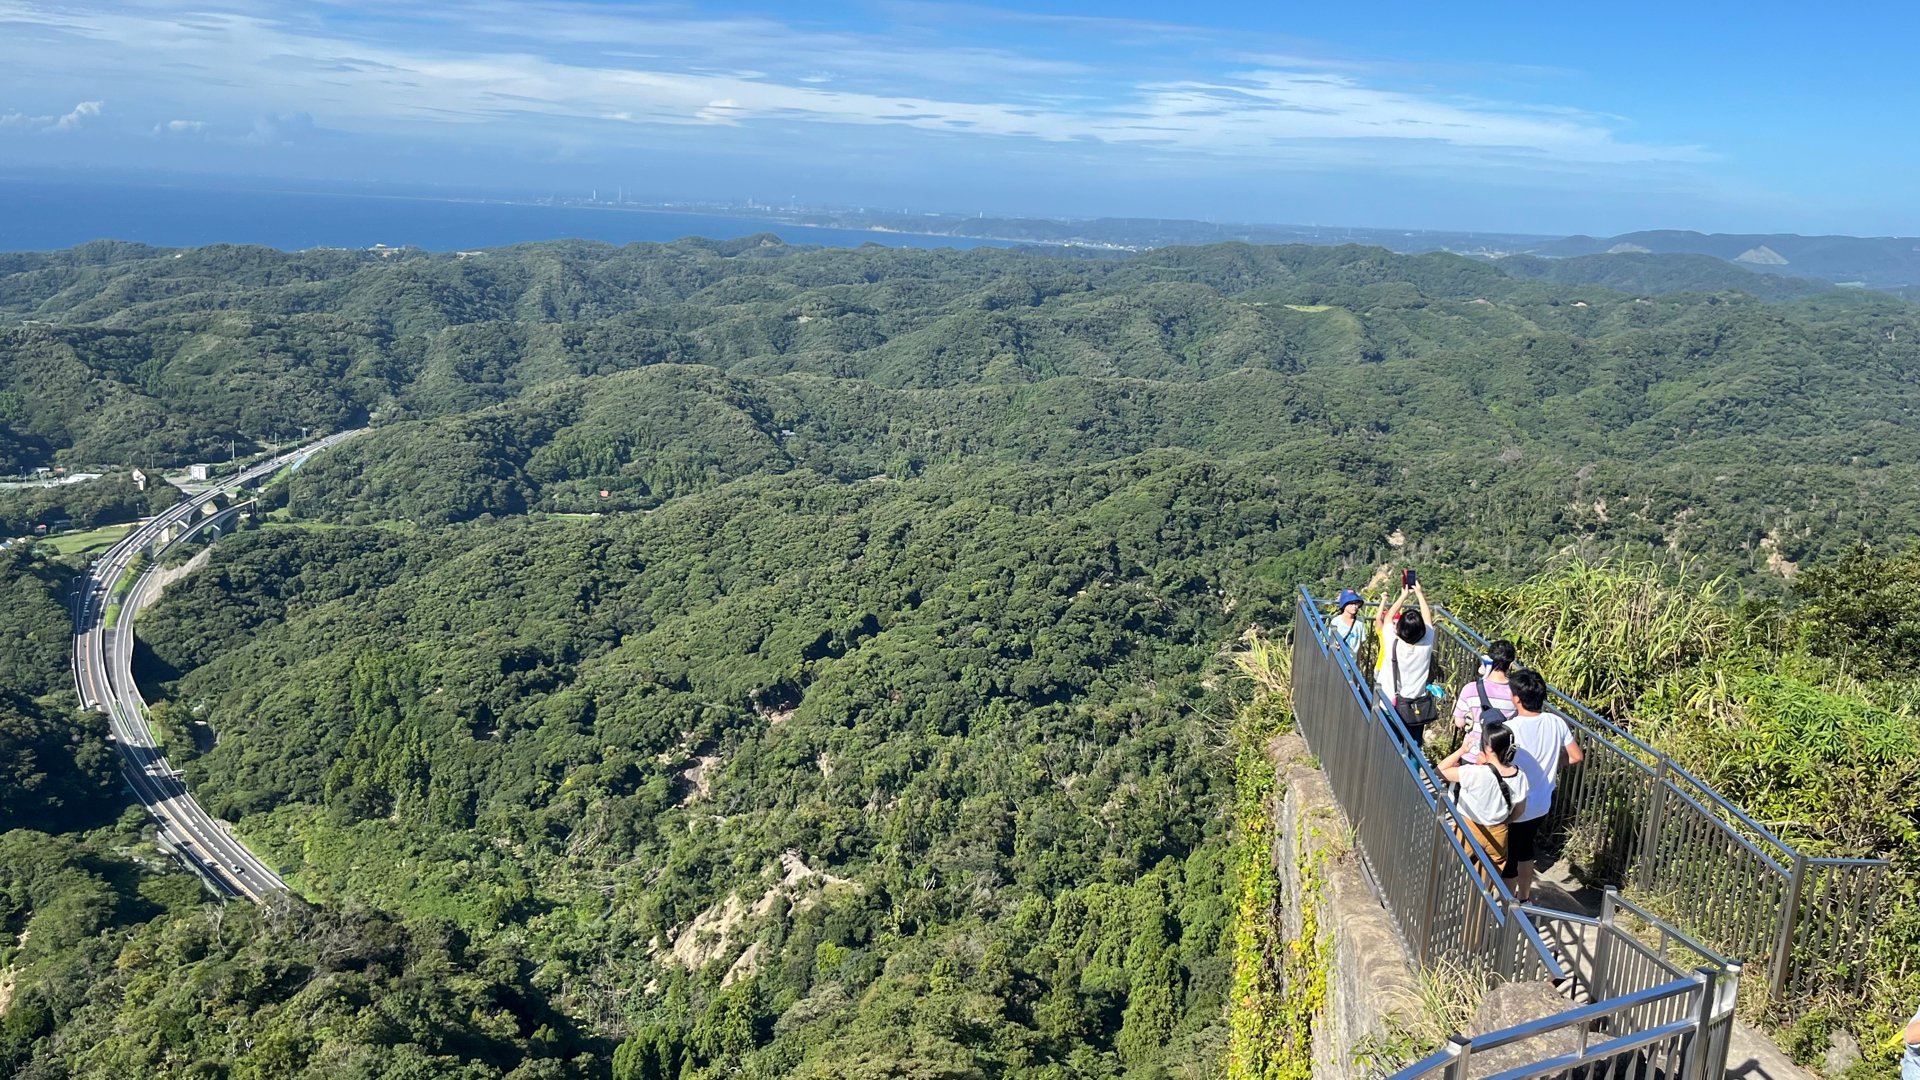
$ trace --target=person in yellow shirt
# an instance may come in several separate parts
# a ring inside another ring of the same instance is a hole
[[[1920,1011],[1907,1023],[1902,1033],[1902,1039],[1904,1046],[1901,1063],[1901,1080],[1920,1080]]]

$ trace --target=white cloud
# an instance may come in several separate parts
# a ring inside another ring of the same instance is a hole
[[[1265,69],[1238,73],[1220,80],[1167,83],[1143,88],[1139,105],[1095,124],[1103,137],[1116,141],[1136,140],[1231,152],[1273,151],[1293,142],[1312,144],[1335,140],[1400,140],[1574,162],[1701,161],[1709,156],[1697,147],[1636,145],[1619,142],[1603,118],[1590,114],[1387,89],[1366,84],[1352,74],[1325,71]]]
[[[256,118],[251,130],[239,141],[264,146],[291,146],[316,133],[318,129],[311,115],[306,113],[279,113]]]
[[[1271,52],[1233,72],[1177,55],[1156,56],[1154,77],[1136,74],[1149,65],[1054,58],[1042,50],[971,47],[934,37],[817,31],[751,17],[704,17],[572,3],[424,0],[393,21],[357,8],[353,21],[329,22],[330,5],[253,0],[150,0],[133,7],[0,0],[0,63],[17,71],[61,72],[196,110],[273,114],[249,139],[283,145],[313,114],[346,131],[517,143],[585,137],[597,123],[740,127],[756,121],[805,122],[1005,137],[1057,144],[1093,143],[1279,165],[1429,162],[1440,156],[1487,165],[1557,168],[1610,164],[1691,163],[1709,158],[1699,147],[1637,143],[1621,138],[1622,120],[1601,113],[1482,99],[1423,86],[1403,87],[1359,64]],[[1078,19],[1075,34],[1113,30],[1117,50],[1151,50],[1138,39],[1171,36],[1172,27]],[[66,131],[100,112],[99,102],[84,102],[54,124]],[[1100,56],[1096,39],[1082,42],[1078,55]]]
[[[101,101],[84,101],[78,103],[67,113],[59,117],[53,124],[53,129],[59,131],[75,130],[86,120],[100,115],[105,104]]]
[[[23,113],[16,110],[0,113],[0,129],[21,129],[43,132],[64,132],[78,129],[86,120],[100,116],[105,106],[103,101],[81,101],[65,114],[36,116]]]
[[[207,122],[198,120],[180,119],[173,119],[156,126],[156,132],[168,134],[188,134],[205,132],[209,127]]]
[[[731,99],[716,99],[694,113],[696,119],[709,123],[726,124],[737,124],[746,113],[739,103]],[[631,119],[631,113],[621,115],[623,119]]]

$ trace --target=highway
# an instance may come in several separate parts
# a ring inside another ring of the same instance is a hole
[[[206,879],[228,894],[261,904],[285,895],[288,888],[275,872],[232,834],[228,826],[212,818],[191,796],[153,737],[146,706],[132,677],[135,614],[158,586],[153,564],[129,585],[112,626],[106,623],[113,587],[141,552],[151,548],[156,557],[171,541],[168,530],[200,520],[205,505],[223,492],[255,482],[359,433],[359,429],[336,434],[262,462],[210,490],[190,497],[140,525],[92,564],[89,575],[77,582],[73,600],[75,687],[85,707],[106,712],[123,761],[123,776],[158,825],[163,838]]]

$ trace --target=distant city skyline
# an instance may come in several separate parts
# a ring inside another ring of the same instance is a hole
[[[150,176],[219,176],[504,190],[625,193],[630,199],[817,203],[1040,217],[1128,216],[1600,236],[1643,229],[1915,235],[1920,222],[1909,194],[1920,151],[1907,136],[1919,97],[1901,50],[1920,17],[1904,7],[1852,9],[1848,20],[1816,20],[1783,5],[1562,8],[1548,15],[1512,4],[1450,9],[1402,3],[1308,10],[1220,4],[1177,9],[1122,0],[1015,7],[885,0],[811,5],[800,18],[783,6],[425,0],[399,9],[357,0],[139,0],[133,3],[0,1],[0,173],[74,169]]]

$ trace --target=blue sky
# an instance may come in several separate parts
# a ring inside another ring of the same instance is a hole
[[[1855,5],[1839,16],[1770,4],[1150,4],[1121,0],[1012,6],[915,2],[773,4],[307,0],[0,0],[0,172],[74,168],[581,193],[623,186],[633,197],[785,200],[1044,215],[1140,215],[1248,221],[1606,234],[1640,228],[1918,234],[1919,98],[1908,52],[1920,20],[1912,5]]]

